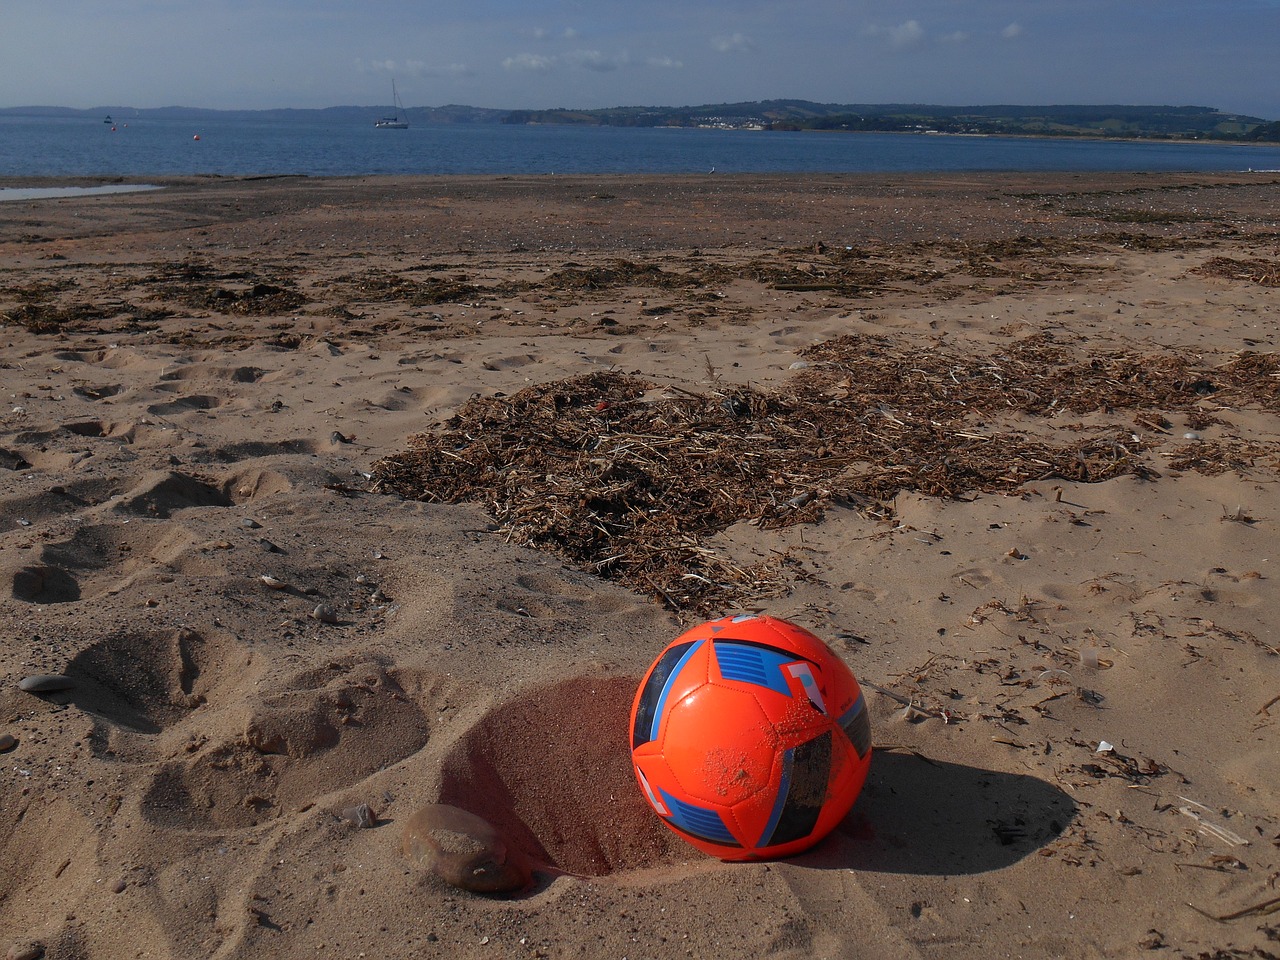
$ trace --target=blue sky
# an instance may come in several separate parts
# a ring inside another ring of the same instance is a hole
[[[834,102],[921,102],[947,104],[1144,103],[1203,105],[1280,120],[1280,0],[752,0],[122,0],[0,0],[0,106],[193,106],[225,109],[387,104],[393,76],[406,106],[460,104],[504,108],[682,105],[779,97]]]

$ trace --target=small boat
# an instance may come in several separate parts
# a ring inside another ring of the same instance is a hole
[[[395,107],[395,115],[380,118],[375,121],[375,127],[381,129],[409,129],[409,122],[400,115],[405,111],[396,90],[394,78],[392,82],[393,92],[393,100]]]
[[[114,122],[111,116],[107,115],[104,120],[103,119],[104,124],[113,124]]]

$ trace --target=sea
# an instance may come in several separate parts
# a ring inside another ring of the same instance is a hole
[[[136,177],[184,175],[279,175],[346,176],[389,174],[489,175],[708,173],[783,173],[1019,171],[1147,171],[1151,172],[1280,171],[1280,146],[1195,142],[1117,141],[949,135],[481,124],[414,124],[407,130],[375,129],[373,123],[215,118],[184,120],[115,117],[111,124],[99,119],[2,116],[0,120],[0,177]]]

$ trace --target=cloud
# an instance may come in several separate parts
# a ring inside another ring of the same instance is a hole
[[[550,69],[554,64],[556,58],[527,53],[522,53],[515,56],[504,59],[502,65],[506,70],[539,71]]]
[[[891,43],[894,48],[900,49],[916,45],[923,39],[924,32],[919,22],[915,20],[909,20],[898,26],[889,28],[888,33]]]
[[[409,76],[418,77],[434,73],[424,61],[416,60],[409,60],[399,61],[392,59],[369,61],[358,59],[354,63],[357,71],[363,73],[383,73],[394,76]]]
[[[963,31],[956,31],[938,38],[940,41],[946,43],[962,43],[967,42],[970,38],[970,33]]]
[[[508,70],[517,71],[548,71],[562,66],[590,70],[597,72],[610,72],[628,64],[631,59],[626,52],[610,55],[597,50],[578,49],[559,55],[547,55],[524,53],[504,59],[501,65]]]
[[[904,49],[918,45],[924,38],[924,31],[919,21],[913,19],[896,26],[884,27],[874,24],[863,31],[868,36],[886,38],[893,49]]]
[[[666,56],[648,58],[646,62],[648,66],[660,69],[680,69],[684,66],[683,62]]]
[[[1017,22],[1008,24],[1001,32],[1001,37],[1005,39],[1014,39],[1020,36],[1023,32],[1023,28]]]
[[[711,46],[720,53],[740,52],[750,52],[757,48],[753,40],[739,32],[727,35],[718,35],[711,38]]]

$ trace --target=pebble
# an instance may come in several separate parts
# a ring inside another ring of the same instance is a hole
[[[338,618],[337,614],[333,608],[326,604],[319,604],[314,609],[312,613],[313,618],[324,623],[334,624],[338,623]]]
[[[45,950],[43,944],[36,942],[20,942],[12,944],[7,952],[5,960],[39,960],[44,956]]]
[[[288,588],[287,583],[270,575],[263,575],[258,579],[269,588],[275,590],[284,590]]]
[[[65,675],[52,674],[48,675],[31,675],[19,682],[19,689],[25,692],[34,693],[43,693],[59,691],[69,689],[75,686],[75,680]]]
[[[1201,436],[1198,432],[1190,431],[1183,434],[1183,439],[1193,441],[1197,441],[1201,439]]]
[[[262,525],[252,518],[247,517],[241,520],[241,526],[246,529],[259,529]]]
[[[8,733],[0,734],[0,752],[6,752],[16,747],[18,740],[14,735]]]
[[[479,816],[449,805],[431,803],[408,818],[402,833],[402,854],[454,887],[478,893],[512,893],[528,888],[532,883],[532,866],[518,851],[511,849],[490,823]]]

